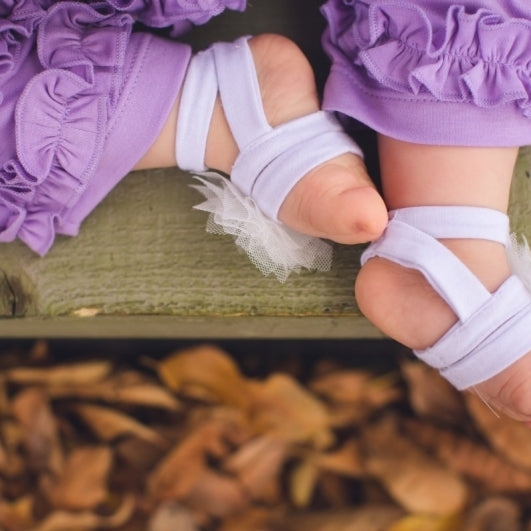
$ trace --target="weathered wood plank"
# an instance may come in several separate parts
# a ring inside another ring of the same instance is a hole
[[[0,337],[5,339],[29,337],[64,339],[82,338],[87,339],[199,339],[205,340],[244,339],[276,339],[280,340],[295,339],[315,340],[324,339],[342,340],[359,339],[383,339],[383,335],[363,317],[352,318],[336,317],[248,316],[232,316],[224,317],[208,316],[190,317],[159,315],[108,315],[89,318],[69,317],[44,318],[34,317],[0,320]]]
[[[120,184],[86,221],[77,238],[59,237],[47,256],[41,259],[18,242],[0,247],[2,269],[11,286],[17,285],[15,308],[18,315],[48,317],[74,315],[92,310],[105,314],[150,314],[214,316],[259,315],[358,315],[352,295],[352,284],[359,259],[359,248],[338,245],[334,270],[325,274],[306,273],[292,276],[283,287],[273,278],[264,278],[237,249],[230,238],[209,235],[204,232],[206,215],[191,208],[202,199],[189,186],[192,178],[175,170],[133,173]]]

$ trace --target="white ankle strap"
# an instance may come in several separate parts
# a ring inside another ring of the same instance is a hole
[[[354,141],[346,135],[332,114],[321,111],[294,120],[273,128],[268,124],[264,111],[252,55],[248,43],[249,37],[243,37],[232,43],[217,43],[192,58],[182,92],[176,138],[176,155],[182,168],[198,172],[205,172],[204,158],[207,136],[213,107],[218,91],[229,126],[238,146],[240,153],[231,171],[231,180],[243,194],[250,196],[269,218],[277,220],[278,210],[291,189],[310,170],[335,157],[347,152],[362,156],[362,152]]]
[[[180,168],[186,171],[204,172],[208,169],[204,164],[208,133],[217,95],[217,83],[215,69],[210,67],[213,60],[211,49],[194,55],[189,64],[182,89],[179,107],[176,134],[175,156]]]
[[[501,212],[486,208],[451,206],[438,207],[428,206],[407,208],[391,211],[389,215],[389,222],[383,237],[369,246],[362,256],[362,265],[371,257],[378,256],[394,261],[405,267],[419,270],[437,292],[450,306],[460,320],[465,320],[490,298],[490,293],[469,269],[437,239],[450,238],[472,238],[496,241],[504,245],[508,244],[509,226],[508,217]]]
[[[362,263],[373,257],[382,257],[406,267],[419,270],[433,287],[455,312],[459,320],[436,344],[425,350],[415,352],[422,360],[434,367],[458,389],[470,387],[495,375],[531,350],[531,337],[528,332],[531,321],[531,295],[519,278],[513,275],[492,295],[465,265],[437,239],[450,238],[475,238],[491,240],[505,245],[509,244],[509,223],[506,215],[494,210],[472,207],[439,206],[406,208],[391,212],[388,227],[381,238],[369,246],[362,256]]]

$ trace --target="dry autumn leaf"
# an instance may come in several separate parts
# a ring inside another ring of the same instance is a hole
[[[331,452],[314,452],[308,453],[307,458],[313,462],[319,469],[328,472],[332,472],[336,474],[356,478],[361,478],[364,474],[364,469],[361,445],[359,439],[351,438],[346,441],[341,448]]]
[[[402,373],[408,385],[409,401],[413,409],[419,417],[430,419],[454,426],[462,426],[467,414],[462,395],[434,370],[426,364],[415,361],[406,361],[401,364]]]
[[[411,438],[437,457],[450,468],[482,485],[487,492],[531,492],[531,473],[508,462],[485,446],[451,430],[442,428],[412,419],[401,422]]]
[[[209,421],[197,426],[170,451],[159,463],[149,476],[147,482],[148,494],[151,501],[155,503],[165,500],[172,499],[181,500],[189,494],[207,466],[207,462],[210,456],[219,457],[227,453],[225,438],[226,424],[216,421]]]
[[[291,472],[289,479],[290,498],[295,507],[301,508],[309,506],[315,490],[319,477],[319,470],[315,464],[309,460],[303,460],[297,463]]]
[[[42,390],[35,388],[29,388],[19,392],[12,402],[11,407],[12,415],[20,425],[23,442],[26,449],[30,467],[37,471],[47,471],[56,474],[60,474],[64,463],[64,459],[55,417],[51,409],[47,396]]]
[[[180,409],[180,404],[176,397],[171,394],[165,389],[158,385],[146,383],[138,383],[130,384],[124,383],[120,377],[106,379],[99,383],[82,386],[74,385],[56,385],[52,386],[47,390],[51,399],[63,399],[67,398],[102,401],[107,403],[141,407],[157,408],[172,411],[176,411]]]
[[[197,526],[192,513],[188,508],[176,502],[171,501],[162,504],[156,508],[149,520],[146,531],[199,531],[199,527]]]
[[[203,468],[200,473],[185,499],[187,505],[193,509],[203,512],[209,516],[217,518],[225,518],[232,515],[237,514],[248,508],[250,500],[241,482],[234,478],[224,474],[219,473],[211,469]]]
[[[315,393],[334,403],[343,404],[355,404],[364,405],[368,408],[380,408],[396,400],[401,396],[401,392],[396,384],[396,379],[392,375],[376,376],[367,371],[342,369],[314,378],[309,384],[309,388]]]
[[[515,501],[505,498],[488,498],[472,509],[472,510],[466,522],[466,527],[465,531],[521,531],[522,527],[521,523],[522,519],[521,511]]]
[[[312,511],[287,516],[283,521],[282,531],[383,531],[404,515],[403,511],[394,505],[379,505],[369,505],[360,508],[340,511],[321,511],[323,512]]]
[[[463,510],[468,500],[468,488],[461,478],[424,452],[410,440],[400,434],[395,425],[394,419],[387,418],[367,426],[362,435],[362,439],[366,470],[383,484],[391,496],[407,510],[413,513],[427,513],[437,515],[449,515],[458,513]]]
[[[264,435],[250,440],[241,446],[223,462],[223,468],[238,477],[252,499],[270,503],[278,502],[280,496],[281,474],[289,453],[289,443]]]
[[[390,526],[386,531],[463,531],[462,523],[460,517],[455,515],[447,516],[421,515],[411,515],[407,516]],[[470,531],[467,527],[466,531]]]
[[[4,443],[0,448],[0,473],[2,477],[8,480],[15,477],[23,475],[26,470],[28,464],[26,459],[19,453],[19,446],[24,444],[22,432],[19,425],[13,421],[7,420],[0,424],[0,436]]]
[[[18,531],[31,528],[34,524],[33,516],[34,500],[33,496],[27,495],[10,502],[6,500],[0,499],[0,529],[8,531]]]
[[[497,451],[500,454],[516,465],[527,469],[531,471],[531,430],[524,423],[516,421],[502,415],[498,416],[484,403],[475,395],[471,393],[466,393],[466,399],[467,407],[476,424],[484,436]]]
[[[282,531],[282,515],[275,511],[268,509],[258,507],[229,517],[222,522],[221,527],[216,531]]]
[[[368,384],[372,378],[371,372],[360,370],[337,370],[318,376],[309,382],[309,389],[313,392],[325,398],[330,401],[338,403],[353,403],[360,402],[365,398],[365,394]]]
[[[131,417],[125,414],[110,408],[86,404],[78,404],[71,408],[101,441],[110,442],[120,437],[127,436],[133,436],[142,439],[162,448],[167,447],[168,442],[155,431]]]
[[[155,366],[160,378],[172,391],[197,399],[218,402],[236,407],[244,410],[248,408],[249,402],[245,379],[240,372],[238,367],[222,349],[212,345],[201,345],[188,349],[182,350],[166,358]]]
[[[108,375],[112,369],[112,364],[108,361],[90,361],[66,365],[58,365],[47,368],[39,368],[23,367],[6,370],[1,373],[2,377],[12,383],[16,383],[20,385],[37,384],[49,386],[65,384],[72,385],[82,385],[100,381]]]
[[[292,442],[309,443],[318,448],[327,448],[334,440],[334,436],[331,426],[331,420],[325,405],[295,380],[287,375],[279,373],[271,375],[265,382],[254,382],[249,385],[252,397],[252,424],[258,433],[264,433],[276,438]]]
[[[100,447],[85,447],[75,448],[67,457],[64,469],[60,477],[51,481],[47,488],[47,497],[55,509],[75,510],[85,510],[94,509],[106,499],[108,495],[107,479],[111,469],[113,456],[109,447],[98,446]]]
[[[31,529],[31,531],[85,531],[110,529],[120,527],[130,519],[134,511],[135,503],[133,496],[125,496],[121,503],[114,513],[110,515],[103,516],[94,512],[87,511],[77,512],[55,511],[50,514],[38,525]]]

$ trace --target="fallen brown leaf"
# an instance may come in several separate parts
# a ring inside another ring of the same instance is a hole
[[[290,475],[289,487],[290,489],[290,498],[295,507],[302,508],[309,506],[313,496],[319,477],[319,470],[315,464],[309,460],[303,460],[296,464]]]
[[[255,438],[242,445],[223,462],[224,469],[237,476],[252,499],[272,503],[278,502],[280,497],[281,479],[281,474],[289,453],[289,444],[285,441],[264,435]]]
[[[252,394],[252,424],[258,433],[265,433],[273,437],[292,442],[309,443],[318,448],[326,448],[334,442],[334,436],[331,426],[331,420],[326,407],[320,400],[309,392],[300,384],[288,375],[279,373],[271,375],[265,382],[254,382],[249,386]]]
[[[421,515],[411,515],[407,516],[390,526],[386,531],[463,531],[462,523],[459,517],[454,515],[448,516]],[[466,531],[470,531],[467,527]]]
[[[357,404],[368,409],[380,408],[398,399],[402,394],[396,383],[396,379],[392,375],[376,376],[368,371],[343,369],[319,376],[309,383],[309,389],[321,396],[334,403],[343,404]]]
[[[23,436],[20,429],[20,426],[13,421],[4,421],[0,426],[0,435],[5,444],[0,443],[0,475],[5,478],[8,479],[23,475],[27,467],[27,459],[24,459],[19,450],[19,444],[23,444]]]
[[[192,487],[185,498],[186,504],[197,511],[203,512],[210,516],[217,518],[224,518],[241,512],[247,508],[250,502],[249,498],[241,482],[236,479],[207,468],[203,468]]]
[[[466,397],[467,406],[470,413],[481,432],[486,439],[498,453],[502,455],[517,466],[523,467],[531,471],[531,431],[524,423],[513,420],[503,415],[497,415],[484,403],[475,395],[467,392]]]
[[[192,512],[185,506],[172,501],[161,504],[156,508],[149,520],[146,531],[199,531],[199,528],[196,524]]]
[[[102,401],[113,404],[119,404],[131,406],[157,408],[172,411],[180,410],[180,404],[176,397],[159,385],[143,381],[131,373],[117,375],[102,381],[81,386],[77,384],[53,384],[48,390],[49,396],[53,399],[60,399],[71,398]]]
[[[134,511],[135,505],[135,499],[131,496],[125,496],[120,505],[114,513],[108,516],[103,516],[96,513],[87,511],[79,512],[55,511],[49,515],[38,525],[31,529],[31,531],[83,531],[118,528],[128,521],[131,517]]]
[[[521,511],[516,501],[505,498],[487,498],[472,509],[466,523],[466,531],[521,531],[522,527],[521,521],[522,517]]]
[[[426,364],[416,361],[406,361],[401,364],[402,373],[408,385],[409,401],[416,414],[421,418],[431,419],[446,424],[454,426],[462,426],[467,416],[467,412],[462,395],[433,369]]]
[[[63,384],[74,385],[81,385],[100,381],[110,373],[112,369],[112,364],[108,361],[91,361],[65,365],[57,365],[47,368],[39,368],[23,367],[6,370],[1,374],[7,381],[21,385],[59,385]]]
[[[162,381],[173,391],[197,399],[218,402],[246,410],[249,405],[246,381],[235,364],[226,352],[214,345],[202,345],[179,351],[157,364],[157,371]]]
[[[166,455],[149,476],[147,482],[148,494],[152,503],[158,504],[158,502],[166,500],[181,500],[189,494],[206,468],[209,456],[219,457],[227,453],[225,438],[225,431],[231,427],[219,421],[209,421],[197,426]]]
[[[31,528],[34,524],[33,515],[34,500],[33,496],[27,495],[10,502],[6,500],[0,499],[0,528],[7,531],[18,531]]]
[[[360,441],[355,438],[350,438],[344,443],[342,447],[337,450],[330,452],[312,452],[308,454],[308,458],[320,469],[328,472],[332,472],[341,476],[347,476],[355,478],[360,478],[364,476],[364,471],[362,451]]]
[[[258,507],[229,517],[222,522],[221,527],[216,531],[271,531],[282,530],[282,515],[272,510]]]
[[[100,504],[104,502],[108,495],[107,479],[111,469],[113,457],[111,450],[107,447],[82,447],[74,449],[67,457],[65,467],[60,477],[55,480],[50,481],[47,487],[47,496],[54,509],[75,510],[87,510],[94,509]]]
[[[401,422],[407,432],[412,439],[437,457],[451,469],[479,483],[486,491],[501,493],[531,492],[531,473],[508,462],[485,446],[451,430],[438,427],[427,423],[412,419]]]
[[[28,388],[19,392],[12,402],[11,407],[12,415],[19,423],[24,446],[26,450],[29,465],[34,471],[51,472],[56,475],[61,473],[64,463],[64,458],[55,418],[49,403],[47,395],[41,390],[36,388]]]
[[[397,431],[394,419],[387,418],[366,427],[362,435],[362,439],[366,470],[383,484],[391,496],[407,510],[413,513],[427,513],[435,515],[449,515],[458,513],[463,510],[468,500],[468,488],[461,478],[424,452],[412,442]]]
[[[110,442],[124,436],[133,436],[142,439],[162,448],[167,447],[168,442],[155,431],[131,417],[121,412],[110,408],[88,404],[78,404],[71,407],[72,411],[76,413],[91,430],[101,441]]]
[[[309,511],[304,513],[289,515],[284,519],[282,531],[382,531],[388,529],[389,526],[403,516],[404,512],[394,505],[370,505],[361,508],[341,511]]]

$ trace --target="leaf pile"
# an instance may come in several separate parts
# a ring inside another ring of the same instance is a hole
[[[118,530],[123,531],[460,531],[531,531],[531,429],[495,415],[475,396],[458,394],[438,375],[419,363],[404,359],[395,373],[383,375],[343,366],[326,359],[316,364],[311,377],[303,383],[295,374],[273,371],[264,378],[247,378],[229,354],[214,345],[201,345],[174,353],[161,360],[134,360],[129,364],[96,359],[69,364],[45,363],[49,356],[46,343],[37,343],[23,360],[0,355],[0,531]]]

